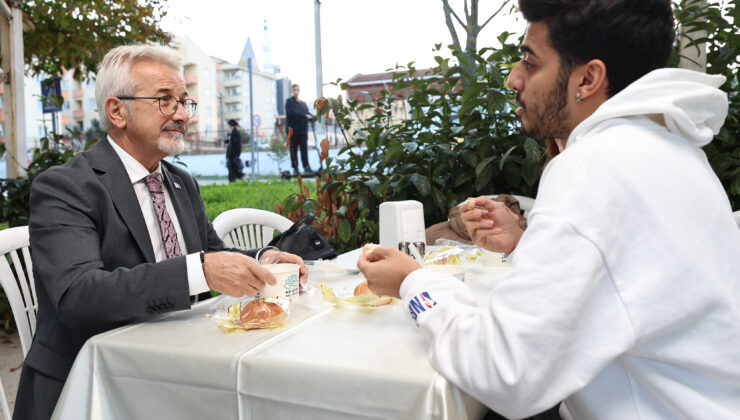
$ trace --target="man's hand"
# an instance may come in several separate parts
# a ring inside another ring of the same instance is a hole
[[[362,272],[367,280],[369,288],[378,294],[400,298],[400,286],[404,279],[412,272],[421,268],[420,264],[409,256],[393,248],[383,247],[380,246],[375,248],[371,254],[367,257],[363,252],[358,261],[358,267]]]
[[[503,203],[495,201],[485,196],[470,198],[461,206],[461,217],[472,239],[473,243],[489,251],[505,253],[511,253],[515,248],[523,232],[519,224],[519,217]]]
[[[263,263],[291,263],[300,265],[299,272],[299,282],[302,286],[307,280],[308,276],[308,270],[302,258],[296,255],[281,251],[277,249],[269,249],[263,252],[261,259]]]
[[[275,285],[277,282],[273,274],[253,259],[242,254],[233,252],[215,252],[204,255],[203,269],[208,286],[213,290],[233,297],[254,296],[268,284]]]

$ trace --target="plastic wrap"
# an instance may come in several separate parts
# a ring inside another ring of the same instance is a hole
[[[291,302],[289,298],[279,298],[275,297],[263,298],[234,298],[226,296],[222,296],[214,303],[209,317],[215,325],[225,332],[232,332],[257,329],[267,329],[278,328],[286,324],[290,314],[290,308]]]

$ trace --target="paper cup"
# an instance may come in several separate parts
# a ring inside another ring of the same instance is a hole
[[[482,261],[482,265],[488,267],[492,267],[511,266],[510,262],[504,258],[505,254],[501,253],[491,252],[486,250],[482,250],[483,254]]]
[[[464,282],[465,268],[461,265],[428,265],[424,267],[430,270],[447,274],[451,275]]]
[[[257,297],[263,298],[270,297],[286,298],[293,299],[299,295],[299,270],[300,266],[298,264],[282,263],[277,264],[272,264],[262,265],[266,268],[274,275],[277,281],[276,285],[267,284],[263,290],[258,293]]]

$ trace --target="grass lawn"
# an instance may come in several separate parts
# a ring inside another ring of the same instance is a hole
[[[291,194],[298,192],[298,185],[296,180],[270,180],[266,181],[240,181],[229,184],[214,184],[201,186],[201,193],[210,221],[223,212],[234,208],[255,208],[275,212],[275,205],[281,202]],[[308,186],[315,193],[315,182],[308,182],[304,179],[304,185]]]

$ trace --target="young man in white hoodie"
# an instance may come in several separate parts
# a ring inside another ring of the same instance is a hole
[[[674,28],[670,0],[519,0],[520,9],[530,24],[522,45],[523,59],[513,68],[508,84],[516,93],[524,132],[537,139],[560,139],[564,149],[545,168],[526,232],[519,231],[496,205],[482,197],[465,206],[465,219],[476,243],[496,252],[513,252],[512,270],[491,292],[487,305],[479,308],[469,287],[451,277],[422,269],[415,261],[390,248],[380,248],[358,262],[373,291],[402,298],[405,315],[428,339],[430,360],[438,371],[463,390],[506,417],[526,417],[562,402],[575,419],[740,419],[740,231],[734,223],[728,199],[700,147],[710,142],[727,115],[727,96],[719,89],[725,78],[679,69],[663,69],[671,52]]]

